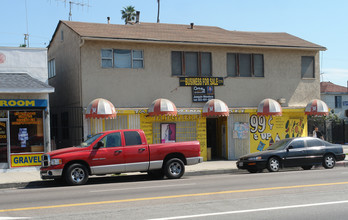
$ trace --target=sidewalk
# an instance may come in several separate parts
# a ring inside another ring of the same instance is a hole
[[[40,177],[39,167],[29,167],[27,168],[1,169],[0,170],[0,188],[16,188],[25,187],[29,185],[42,185],[44,182]],[[194,165],[185,167],[186,171],[184,176],[208,175],[215,174],[234,173],[238,171],[236,165],[236,161],[230,160],[221,160],[217,161],[209,161]],[[348,156],[347,154],[346,160],[335,163],[337,167],[348,167]],[[348,146],[348,145],[344,145],[344,153],[348,154]]]

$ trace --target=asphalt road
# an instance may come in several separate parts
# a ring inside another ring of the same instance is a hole
[[[146,175],[113,177],[109,178],[95,178],[86,185],[82,186],[61,186],[49,181],[45,186],[20,189],[0,189],[0,220],[7,219],[58,219],[193,219],[348,219],[348,169],[344,167],[338,167],[332,170],[316,169],[308,171],[298,170],[287,170],[276,173],[266,173],[251,174],[244,172],[229,174],[184,177],[178,180],[149,180]]]

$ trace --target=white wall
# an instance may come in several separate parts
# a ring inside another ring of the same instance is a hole
[[[47,48],[25,48],[17,47],[19,48],[11,47],[0,47],[0,54],[3,58],[3,62],[0,62],[0,72],[4,72],[27,73],[32,77],[48,84],[47,60]]]

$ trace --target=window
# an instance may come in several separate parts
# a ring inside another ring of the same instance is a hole
[[[39,110],[35,111],[9,111],[10,123],[10,135],[11,153],[37,152],[44,152],[44,147],[45,143],[44,138],[43,115],[43,110]]]
[[[121,137],[120,132],[116,132],[118,133],[113,133],[106,136],[101,140],[104,144],[104,145],[106,148],[113,147],[118,147],[122,146],[121,141]]]
[[[296,140],[292,142],[290,146],[291,146],[295,149],[302,148],[304,148],[304,141],[302,140]]]
[[[143,52],[142,50],[117,49],[102,49],[101,52],[101,64],[102,68],[133,68],[135,69],[144,67]]]
[[[318,140],[307,140],[307,146],[309,147],[313,147],[324,146],[324,143],[322,141]]]
[[[227,53],[227,74],[228,76],[237,77],[264,77],[264,64],[263,55],[261,54],[243,54],[231,53]]]
[[[61,32],[61,41],[64,41],[64,33],[62,29]]]
[[[342,108],[342,96],[335,96],[335,108]]]
[[[301,59],[301,74],[302,78],[315,78],[314,71],[314,57],[312,56],[302,56]]]
[[[189,76],[211,76],[212,74],[211,61],[211,53],[209,52],[188,52],[176,51],[172,51],[172,74],[173,76],[177,75],[178,76],[182,75]]]
[[[48,63],[48,78],[52,78],[52,77],[56,76],[55,65],[55,59],[51,59]]]
[[[125,138],[126,146],[137,145],[141,145],[142,143],[140,135],[137,131],[125,131],[124,134]]]

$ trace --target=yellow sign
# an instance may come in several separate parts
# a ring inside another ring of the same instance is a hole
[[[35,166],[40,166],[41,164],[41,158],[42,154],[13,154],[15,155],[11,155],[11,167],[18,167]]]
[[[260,116],[256,114],[250,114],[250,153],[255,152],[262,151],[266,149],[274,143],[280,140],[287,138],[307,136],[307,119],[304,113],[294,113],[287,115],[283,113],[283,116]]]
[[[221,86],[224,84],[224,80],[223,77],[180,77],[179,82],[180,86]]]

